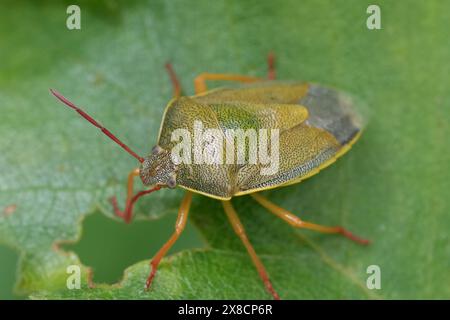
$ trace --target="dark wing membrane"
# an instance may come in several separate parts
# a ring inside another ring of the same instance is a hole
[[[321,169],[334,162],[336,158],[345,153],[356,138],[362,128],[361,119],[354,109],[352,99],[347,95],[338,91],[317,85],[310,85],[308,92],[297,103],[306,107],[309,113],[309,118],[303,123],[289,130],[283,131],[280,137],[279,168],[274,175],[261,175],[261,165],[246,165],[240,169],[238,177],[238,188],[236,195],[249,193],[268,188],[296,183],[316,173]]]
[[[314,127],[323,129],[334,135],[340,144],[344,145],[353,139],[357,133],[362,129],[362,122],[361,117],[354,108],[353,102],[351,97],[339,91],[318,85],[311,84],[306,95],[299,100],[299,104],[308,108],[309,116],[307,123]]]

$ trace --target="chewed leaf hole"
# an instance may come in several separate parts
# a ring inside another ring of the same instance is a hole
[[[63,250],[76,252],[83,264],[92,268],[93,272],[93,282],[98,283],[106,283],[111,284],[121,280],[124,270],[131,265],[143,260],[150,259],[169,238],[174,230],[176,215],[169,214],[160,219],[149,221],[136,220],[129,224],[111,219],[97,212],[86,217],[83,222],[81,239],[77,243],[60,245]],[[169,253],[169,255],[179,251],[187,249],[204,247],[197,230],[188,222],[185,230]]]

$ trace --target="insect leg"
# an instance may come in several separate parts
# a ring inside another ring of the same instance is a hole
[[[173,87],[174,97],[178,98],[179,97],[181,96],[181,86],[177,76],[171,64],[170,63],[166,63],[165,66],[170,78]]]
[[[275,80],[276,78],[275,60],[275,56],[272,52],[270,53],[269,53],[267,58],[268,70],[267,79],[270,80]]]
[[[131,214],[132,214],[131,210],[127,210],[130,206],[131,201],[133,196],[133,192],[134,178],[138,176],[139,176],[139,168],[135,168],[128,174],[127,191],[127,195],[125,205],[125,210],[123,211],[120,210],[117,204],[117,200],[115,196],[111,198],[110,199],[111,202],[113,206],[115,214],[119,217],[123,219],[127,224],[131,221]]]
[[[161,186],[155,186],[154,188],[146,190],[143,190],[135,194],[131,199],[132,200],[127,201],[125,209],[123,212],[119,209],[117,205],[117,201],[115,197],[112,197],[110,200],[113,206],[116,215],[123,218],[126,223],[129,223],[131,220],[133,208],[136,201],[141,197],[148,194],[161,189]]]
[[[270,281],[267,273],[264,266],[259,258],[256,253],[254,249],[249,241],[244,228],[242,224],[237,215],[237,214],[230,201],[222,201],[223,206],[226,213],[234,230],[241,240],[246,248],[260,276],[261,277],[266,288],[273,297],[274,299],[279,300],[280,298],[276,291],[274,289]]]
[[[150,263],[151,267],[151,272],[147,279],[146,284],[146,289],[149,289],[154,278],[159,264],[161,260],[176,241],[184,229],[186,224],[191,203],[192,197],[192,192],[186,192],[179,209],[178,215],[175,226],[175,231],[169,239],[161,248],[153,258]]]
[[[195,93],[198,94],[207,91],[206,81],[213,80],[217,80],[234,81],[246,83],[261,81],[262,79],[260,78],[248,76],[232,74],[221,74],[207,73],[203,73],[199,75],[194,79]]]
[[[340,234],[353,241],[358,243],[362,245],[368,245],[370,241],[359,237],[353,234],[347,230],[340,226],[334,226],[332,227],[324,226],[304,221],[299,218],[290,212],[276,205],[268,200],[264,197],[255,193],[250,195],[260,204],[272,213],[284,220],[291,225],[297,228],[303,228],[312,230],[324,233]]]

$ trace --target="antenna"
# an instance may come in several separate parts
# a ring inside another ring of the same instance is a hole
[[[50,88],[50,92],[58,99],[69,107],[73,109],[89,122],[101,130],[108,137],[119,145],[126,151],[140,162],[142,163],[145,159],[138,155],[122,142],[114,135],[110,131],[104,127],[94,119],[81,109],[74,104],[68,100],[61,94],[55,90],[51,89]]]

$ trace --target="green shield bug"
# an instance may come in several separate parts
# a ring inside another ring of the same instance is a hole
[[[369,244],[368,240],[359,238],[340,226],[328,227],[304,221],[295,215],[271,202],[256,192],[297,183],[317,173],[348,151],[361,135],[362,123],[350,98],[342,92],[316,84],[275,80],[274,56],[269,54],[268,62],[269,70],[267,79],[230,74],[218,74],[204,73],[195,78],[195,96],[181,97],[181,88],[171,65],[166,65],[173,85],[175,98],[170,101],[165,110],[157,142],[151,153],[144,157],[140,156],[99,123],[55,90],[50,90],[53,95],[82,116],[139,161],[140,166],[128,174],[128,189],[124,211],[119,210],[115,197],[111,199],[116,215],[130,223],[134,204],[141,197],[165,187],[172,188],[178,186],[187,190],[180,206],[174,233],[151,260],[151,270],[146,282],[146,289],[150,287],[161,260],[176,241],[185,227],[193,193],[197,193],[220,200],[233,228],[245,246],[267,290],[275,299],[279,298],[261,261],[250,243],[245,231],[230,201],[232,197],[249,194],[254,200],[271,212],[295,227],[309,229],[325,233],[340,234],[360,244]],[[272,155],[277,151],[275,170],[263,173],[269,162],[247,161],[251,159],[264,158],[260,149],[250,147],[251,137],[260,139],[257,144],[268,146],[268,140],[262,143],[263,134],[272,131],[270,138]],[[208,91],[205,83],[209,80],[223,80],[241,82],[241,86],[234,88],[221,88]],[[191,136],[203,127],[209,129],[208,137],[189,150],[192,145]],[[243,158],[233,147],[239,135],[231,136],[230,132],[243,134]],[[133,193],[133,179],[138,176],[148,188],[137,193]],[[178,156],[174,156],[174,150],[179,150]],[[260,130],[254,136],[252,130]],[[198,161],[206,158],[210,160],[205,162]],[[182,139],[185,145],[179,144]]]

